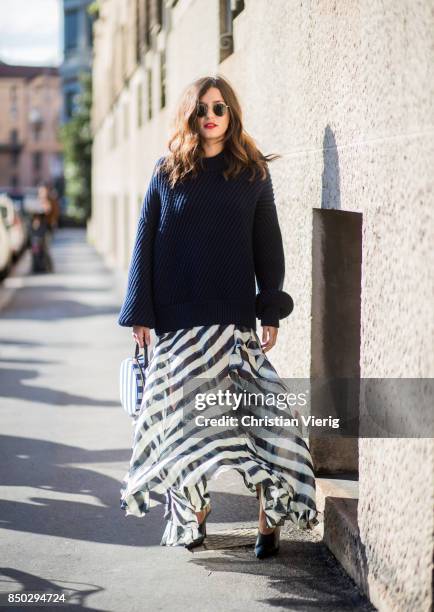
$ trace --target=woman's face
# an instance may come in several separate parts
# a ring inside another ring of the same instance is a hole
[[[199,102],[207,105],[207,111],[204,117],[197,117],[199,132],[201,137],[206,143],[211,144],[217,143],[221,141],[228,127],[229,123],[230,112],[228,108],[226,108],[226,113],[222,116],[217,116],[214,112],[213,105],[218,102],[226,103],[219,89],[215,87],[211,87],[204,95],[200,97]]]

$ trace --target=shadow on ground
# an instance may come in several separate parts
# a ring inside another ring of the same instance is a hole
[[[128,470],[131,453],[130,449],[102,450],[88,450],[73,446],[47,441],[9,436],[0,436],[0,458],[3,468],[2,484],[13,497],[14,487],[27,487],[32,490],[25,501],[11,500],[0,500],[0,528],[62,537],[74,540],[135,546],[158,546],[165,526],[163,496],[152,494],[151,498],[157,503],[145,517],[126,516],[120,505],[120,488],[123,478]],[[234,521],[255,520],[257,514],[256,499],[249,500],[246,496],[217,492],[212,492],[213,510],[213,520],[220,523]],[[117,470],[119,462],[125,465],[119,472],[119,480],[102,473],[105,464],[113,469],[109,464],[115,464]],[[58,499],[62,496],[76,496],[76,500]],[[227,508],[232,508],[232,516],[228,515]],[[94,465],[102,466],[99,471]]]

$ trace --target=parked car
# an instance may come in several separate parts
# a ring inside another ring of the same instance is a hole
[[[10,269],[12,261],[12,251],[10,243],[10,238],[9,233],[2,215],[0,215],[0,280],[3,280],[7,275]]]
[[[10,246],[12,253],[12,259],[15,261],[23,251],[27,243],[28,237],[28,231],[21,213],[17,209],[12,200],[8,195],[3,193],[4,194],[0,194],[0,212],[9,235]]]

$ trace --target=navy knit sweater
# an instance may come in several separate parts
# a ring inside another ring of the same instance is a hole
[[[158,159],[143,202],[129,270],[127,292],[118,321],[123,326],[140,325],[155,329],[156,334],[206,324],[244,324],[256,330],[256,317],[260,318],[262,325],[279,326],[279,320],[289,315],[293,307],[292,298],[282,290],[285,270],[283,246],[269,170],[265,181],[258,178],[249,183],[250,170],[245,170],[234,179],[225,180],[222,171],[226,165],[225,151],[212,157],[202,158],[202,166],[197,177],[190,177],[171,188],[164,172],[154,172],[164,157]]]

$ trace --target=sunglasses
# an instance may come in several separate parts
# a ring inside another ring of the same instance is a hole
[[[213,110],[215,115],[220,117],[225,115],[229,106],[223,103],[213,103]],[[201,118],[206,116],[208,109],[208,105],[204,103],[199,103],[197,106],[196,115]]]

